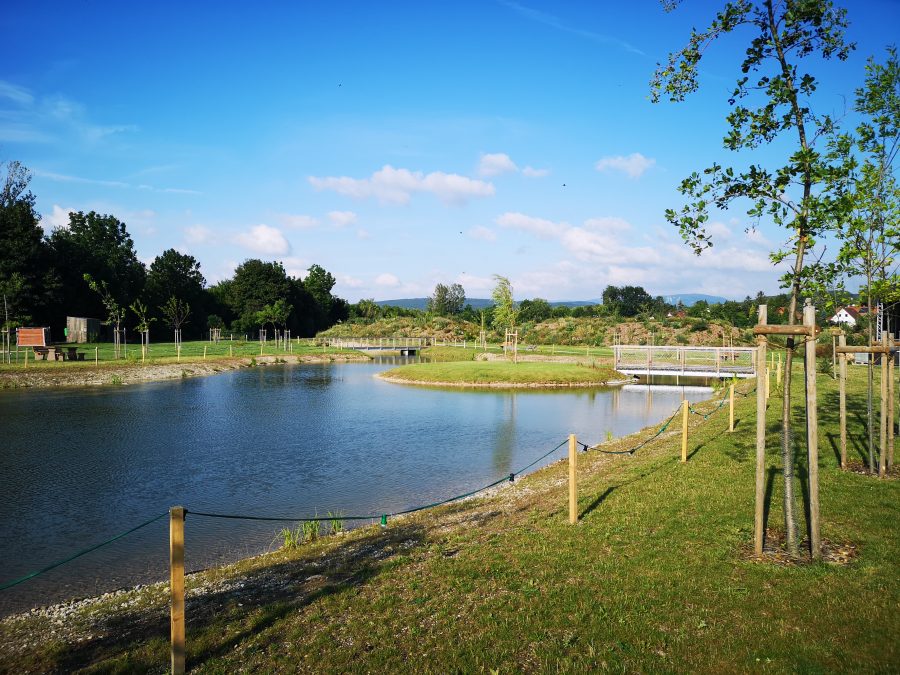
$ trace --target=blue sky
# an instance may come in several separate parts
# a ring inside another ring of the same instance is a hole
[[[712,252],[695,259],[663,217],[664,208],[682,205],[676,187],[685,176],[714,162],[748,162],[720,148],[728,102],[746,36],[717,43],[704,60],[700,92],[680,104],[650,104],[648,84],[656,63],[683,45],[692,26],[706,27],[716,3],[690,3],[667,15],[656,1],[551,3],[486,1],[472,2],[135,3],[71,2],[15,3],[0,15],[6,54],[0,74],[0,160],[19,159],[34,172],[32,186],[45,230],[65,224],[69,209],[112,213],[125,222],[145,263],[172,246],[197,257],[209,283],[228,277],[249,256],[282,261],[289,272],[300,277],[315,262],[337,277],[336,293],[352,301],[429,295],[437,283],[462,283],[469,297],[487,297],[495,273],[511,278],[517,298],[597,299],[607,284],[640,284],[652,293],[702,292],[737,298],[779,288],[766,254],[786,236],[765,224],[749,233],[743,208],[716,217]],[[819,67],[818,108],[839,114],[862,80],[865,60],[896,40],[900,1],[869,0],[850,6],[851,33],[859,48],[848,61]],[[779,161],[778,148],[766,148],[751,159]]]

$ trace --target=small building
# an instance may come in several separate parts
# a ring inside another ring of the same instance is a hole
[[[98,341],[101,333],[101,324],[100,319],[79,317],[67,317],[66,328],[66,342],[71,343],[84,343]]]
[[[829,320],[830,323],[847,325],[854,328],[861,319],[859,309],[853,306],[840,307],[835,314]]]

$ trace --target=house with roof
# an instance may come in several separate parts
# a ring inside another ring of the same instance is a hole
[[[859,307],[857,306],[849,305],[844,307],[839,308],[835,314],[829,319],[829,322],[835,324],[843,324],[854,328],[861,320],[864,308]]]

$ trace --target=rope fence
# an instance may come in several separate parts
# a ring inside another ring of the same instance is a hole
[[[204,518],[254,521],[303,523],[320,521],[322,517],[236,514],[194,511],[179,506],[174,507],[108,539],[13,580],[0,584],[0,592],[9,589],[119,540],[167,516],[170,518],[170,592],[172,597],[171,608],[171,664],[173,673],[185,673],[184,540],[184,522],[188,514]],[[687,461],[686,450],[689,411],[702,417],[704,421],[720,410],[729,398],[733,402],[734,384],[727,395],[722,398],[711,412],[704,414],[694,409],[685,399],[665,422],[649,437],[628,450],[606,450],[599,444],[591,446],[579,441],[573,434],[517,471],[475,489],[434,502],[397,511],[359,515],[328,515],[330,519],[344,521],[380,521],[382,527],[386,526],[389,518],[411,514],[431,509],[467,498],[506,482],[514,482],[516,476],[524,473],[568,445],[569,481],[569,523],[578,523],[576,452],[578,445],[584,451],[595,450],[604,454],[617,455],[634,454],[655,440],[667,430],[678,415],[682,412],[682,462]]]

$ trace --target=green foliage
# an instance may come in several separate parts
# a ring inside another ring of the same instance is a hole
[[[513,298],[513,291],[512,286],[508,278],[494,274],[493,278],[495,282],[495,286],[492,292],[492,299],[494,304],[492,320],[492,325],[499,330],[513,329],[517,323],[518,313]]]
[[[344,523],[340,513],[336,513],[328,512],[329,526],[329,534],[336,535],[344,531]]]
[[[156,321],[155,317],[150,317],[148,314],[148,307],[139,299],[130,305],[130,308],[137,318],[138,322],[136,326],[137,330],[141,332],[149,331],[150,323]]]
[[[455,283],[449,286],[440,283],[435,286],[433,295],[428,300],[427,307],[427,311],[439,316],[451,316],[461,314],[465,301],[465,292],[461,284]]]
[[[302,540],[308,543],[314,541],[320,536],[321,524],[317,518],[313,520],[305,521],[302,524]]]
[[[42,323],[47,323],[49,310],[58,290],[58,277],[49,262],[49,250],[43,237],[43,231],[39,225],[40,217],[35,210],[35,197],[28,189],[32,174],[18,161],[0,162],[2,189],[0,193],[0,323],[9,322],[9,327],[30,323],[36,319]]]
[[[175,330],[180,330],[182,326],[188,322],[191,311],[190,306],[187,302],[180,299],[172,295],[160,308],[165,324]]]
[[[610,311],[619,315],[629,317],[635,316],[643,309],[652,307],[654,300],[642,287],[630,286],[617,287],[609,285],[603,292],[603,304],[608,307]],[[659,297],[660,304],[664,305]]]
[[[120,305],[113,294],[110,291],[106,282],[102,280],[98,282],[92,278],[90,274],[84,273],[83,278],[84,282],[88,285],[88,288],[98,294],[105,309],[107,317],[105,323],[108,325],[113,325],[117,331],[125,317],[125,308]]]
[[[112,215],[101,215],[92,211],[88,213],[78,212],[69,213],[69,227],[54,229],[49,241],[55,267],[62,281],[62,305],[58,310],[62,315],[87,316],[98,316],[104,307],[109,312],[108,302],[87,293],[86,275],[105,286],[105,290],[120,307],[128,307],[143,291],[146,274],[145,266],[138,260],[133,241],[127,231],[125,224]]]
[[[523,300],[519,305],[519,321],[527,323],[539,323],[550,318],[553,313],[553,309],[547,300],[536,298],[532,300]]]

